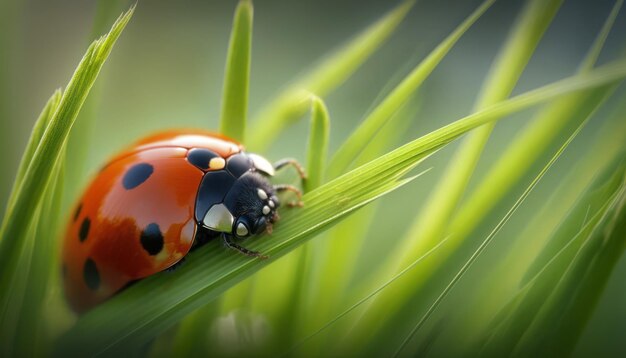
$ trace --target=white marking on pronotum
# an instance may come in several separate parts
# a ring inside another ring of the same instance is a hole
[[[265,215],[269,214],[270,210],[271,209],[267,206],[264,206],[262,210],[263,214]]]
[[[208,228],[215,231],[228,233],[232,232],[232,227],[234,220],[233,216],[225,206],[224,204],[218,204],[212,206],[205,216],[203,220],[203,225]]]
[[[248,235],[248,230],[244,223],[240,223],[237,225],[236,232],[237,236],[244,236]]]
[[[271,163],[266,159],[263,157],[259,155],[251,153],[247,154],[252,161],[255,168],[260,171],[270,176],[272,176],[275,174],[275,170]]]
[[[258,196],[261,200],[265,200],[268,199],[267,193],[262,189],[258,189],[257,192]]]

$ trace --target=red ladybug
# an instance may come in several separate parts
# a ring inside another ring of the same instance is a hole
[[[64,240],[63,255],[63,271],[66,295],[73,309],[78,312],[84,312],[137,280],[167,269],[180,262],[190,250],[203,244],[210,238],[220,236],[226,246],[249,256],[263,257],[260,253],[248,250],[234,242],[234,238],[244,238],[267,231],[271,232],[272,225],[278,218],[277,209],[280,204],[276,193],[287,190],[295,192],[300,199],[300,191],[289,185],[271,185],[267,178],[286,165],[293,165],[304,179],[304,171],[295,160],[283,160],[273,165],[261,156],[245,152],[242,145],[222,135],[201,131],[170,131],[145,138],[112,159],[100,172],[87,188],[70,219]]]

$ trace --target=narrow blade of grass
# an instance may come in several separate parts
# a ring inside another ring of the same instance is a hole
[[[54,255],[57,236],[59,226],[58,221],[61,209],[60,205],[63,192],[63,174],[65,153],[62,153],[61,159],[54,167],[51,181],[45,191],[44,198],[40,204],[41,208],[40,217],[36,226],[36,231],[31,260],[21,309],[20,318],[15,329],[14,352],[16,356],[25,357],[33,357],[45,353],[37,350],[44,350],[48,348],[46,342],[42,340],[42,329],[43,323],[41,318],[47,296],[46,295],[49,282],[48,278],[51,270],[59,270],[51,264],[58,262]]]
[[[500,307],[519,287],[519,282],[531,263],[540,251],[550,256],[563,245],[563,240],[550,240],[552,251],[541,250],[561,220],[574,205],[580,193],[584,192],[596,173],[611,162],[625,139],[626,128],[621,120],[611,116],[591,146],[593,153],[585,153],[577,163],[577,168],[566,175],[536,216],[531,217],[524,230],[514,237],[512,244],[490,272],[480,281],[471,297],[466,297],[466,303],[474,308],[471,312],[462,313],[463,319],[457,319],[459,332],[468,331],[474,333],[462,335],[469,345],[475,345],[475,341],[482,341],[481,335],[494,313],[494,307]],[[557,138],[570,130],[572,124],[579,123],[596,112],[612,94],[616,86],[607,86],[591,91],[573,94],[557,100],[541,109],[532,120],[512,141],[492,166],[460,207],[449,225],[449,232],[453,232],[460,237],[469,237],[493,211],[519,184]],[[617,1],[579,68],[579,74],[592,69],[623,2]],[[614,116],[621,116],[623,109],[617,109]],[[492,292],[487,297],[480,292]],[[541,264],[545,264],[546,259],[542,257]],[[600,157],[594,153],[604,153]],[[571,227],[576,229],[578,224]]]
[[[329,319],[345,302],[346,297],[353,297],[346,294],[347,285],[353,277],[359,273],[355,271],[357,259],[361,254],[364,239],[377,222],[375,216],[381,203],[377,202],[359,211],[337,225],[327,235],[324,240],[313,243],[315,267],[311,269],[317,276],[316,280],[311,280],[308,284],[306,297],[314,296],[323,292],[324,300],[314,300],[314,306],[308,306],[299,314],[300,324],[310,330],[321,325]],[[362,165],[378,157],[397,145],[401,136],[405,133],[408,126],[416,116],[419,109],[419,100],[412,100],[404,104],[393,116],[370,142],[356,162]]]
[[[223,92],[220,126],[221,133],[242,142],[245,134],[247,117],[251,50],[252,40],[253,6],[251,0],[240,0],[235,13],[231,35],[226,65]]]
[[[533,190],[539,182],[553,165],[586,124],[589,118],[582,123],[558,150],[511,207],[490,233],[483,241],[461,268],[428,309],[401,343],[394,355],[396,358],[411,340],[417,332],[430,317],[449,293],[492,241],[502,228],[509,220]]]
[[[595,87],[619,80],[626,76],[626,62],[618,62],[592,71],[584,75],[575,76],[507,100],[434,131],[376,159],[306,194],[303,199],[306,204],[304,208],[285,212],[271,239],[262,239],[249,243],[250,248],[270,255],[270,260],[257,260],[234,255],[229,251],[223,249],[217,241],[188,255],[189,263],[173,273],[164,272],[141,281],[83,316],[72,329],[62,337],[58,345],[58,352],[64,352],[97,354],[118,352],[145,342],[178,321],[188,313],[212,300],[236,283],[292,250],[355,210],[384,195],[413,179],[398,180],[431,153],[467,132],[481,125],[536,104],[571,92]]]
[[[29,242],[24,239],[33,215],[32,211],[39,206],[44,192],[54,172],[54,165],[59,160],[62,150],[74,121],[91,87],[117,39],[132,15],[132,9],[121,16],[108,34],[91,45],[79,65],[62,96],[32,156],[21,181],[15,189],[14,199],[8,208],[0,233],[0,261],[4,263],[4,269],[0,273],[0,321],[4,324],[7,302],[11,293],[8,288],[19,270],[19,258],[24,246]]]
[[[511,144],[488,172],[477,188],[469,195],[467,200],[459,209],[450,224],[450,230],[455,232],[462,237],[469,235],[482,220],[527,172],[554,139],[570,123],[579,121],[597,109],[615,90],[616,86],[609,86],[592,92],[578,93],[561,99],[545,107]],[[607,36],[614,23],[616,13],[619,12],[622,2],[618,1],[613,8],[597,38],[582,62],[578,73],[585,73],[593,68],[599,52],[603,46]]]
[[[63,200],[62,208],[65,210],[74,203],[79,192],[84,186],[89,178],[85,173],[87,169],[89,155],[94,151],[93,145],[94,129],[98,114],[102,112],[101,102],[103,85],[106,81],[101,77],[90,90],[90,94],[83,105],[69,135],[67,147],[67,159],[65,163],[65,186],[66,194]],[[95,12],[90,33],[85,35],[85,41],[87,45],[95,38],[106,32],[110,28],[110,24],[118,17],[121,10],[128,8],[131,0],[96,0]]]
[[[280,132],[295,119],[308,109],[308,93],[314,93],[323,98],[349,78],[382,44],[394,31],[414,4],[415,0],[409,0],[402,3],[337,51],[329,56],[317,66],[287,88],[265,107],[260,112],[253,124],[248,136],[247,146],[253,150],[262,151],[269,146]]]
[[[308,177],[304,183],[304,187],[305,193],[316,188],[324,182],[324,174],[326,160],[328,153],[328,146],[330,126],[330,121],[328,111],[322,99],[314,95],[311,100],[311,119],[308,144],[306,165]]]
[[[462,36],[489,8],[495,0],[487,0],[480,6],[464,21],[442,42],[391,91],[382,101],[362,122],[356,129],[343,143],[334,155],[329,165],[328,174],[331,179],[343,173],[390,117],[405,103],[437,66]]]
[[[23,180],[25,174],[31,161],[36,149],[40,142],[44,132],[61,99],[61,90],[56,90],[47,102],[35,123],[22,158],[20,162],[10,198],[9,196],[7,207],[13,205],[17,193],[17,189]]]
[[[324,181],[324,173],[328,150],[330,119],[327,108],[323,100],[312,94],[311,99],[311,115],[306,164],[308,176],[304,183],[304,193],[308,192],[320,186]],[[297,322],[301,319],[300,313],[304,305],[303,298],[307,293],[306,281],[310,278],[311,271],[312,253],[310,243],[298,249],[296,262],[287,268],[295,272],[291,282],[287,287],[287,306],[283,306],[279,319],[280,324],[276,325],[284,330],[281,334],[276,335],[280,340],[277,345],[285,341],[292,341],[296,333]]]

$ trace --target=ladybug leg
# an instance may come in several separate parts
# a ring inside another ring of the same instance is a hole
[[[222,234],[223,241],[226,247],[237,251],[247,256],[253,257],[257,257],[261,259],[266,259],[269,257],[265,255],[264,255],[259,252],[250,250],[246,248],[239,245],[233,241],[232,236],[224,234],[223,236]]]
[[[291,166],[294,167],[298,174],[301,180],[304,181],[308,178],[305,171],[301,164],[294,159],[292,158],[286,158],[281,160],[280,160],[273,164],[275,171],[277,171],[287,166]]]
[[[302,196],[302,192],[297,188],[291,185],[285,184],[278,184],[280,185],[275,185],[273,186],[274,190],[278,193],[287,191],[292,192],[296,195],[298,200],[289,202],[286,204],[290,207],[301,207],[303,206],[303,202],[301,200]]]

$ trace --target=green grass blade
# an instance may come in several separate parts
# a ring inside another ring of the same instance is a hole
[[[304,184],[305,193],[316,188],[324,182],[324,172],[326,160],[328,153],[328,146],[330,125],[330,121],[328,111],[322,99],[314,95],[311,100],[311,119],[308,144],[306,168],[308,177]]]
[[[67,150],[67,158],[65,165],[66,195],[64,196],[63,209],[66,210],[73,203],[80,191],[84,187],[89,176],[85,174],[89,156],[94,150],[91,144],[94,138],[94,127],[99,114],[104,110],[101,105],[104,80],[101,76],[99,81],[91,88],[90,93],[73,125],[68,139]],[[86,35],[85,40],[88,45],[91,41],[107,31],[118,16],[121,10],[128,8],[129,0],[96,0],[95,12],[90,33]]]
[[[295,328],[302,316],[300,313],[304,306],[303,299],[307,293],[306,286],[307,279],[311,278],[312,247],[308,244],[300,248],[296,255],[297,259],[288,269],[294,273],[291,283],[287,285],[287,305],[283,307],[277,326],[284,330],[275,336],[281,341],[276,343],[279,347],[281,342],[290,342],[297,332]],[[328,150],[330,119],[324,100],[312,94],[311,99],[311,117],[307,153],[307,178],[303,184],[305,193],[319,187],[324,181],[324,173]]]
[[[528,107],[574,91],[597,87],[626,77],[626,62],[618,62],[594,70],[584,75],[575,76],[507,100],[434,131],[376,159],[306,194],[303,199],[306,204],[304,208],[285,212],[271,239],[260,239],[249,243],[251,249],[258,250],[271,256],[270,260],[257,260],[235,255],[231,252],[224,250],[218,242],[213,242],[189,255],[189,263],[173,273],[164,272],[143,280],[82,317],[77,323],[59,342],[58,351],[79,353],[86,348],[90,354],[113,353],[135,345],[144,343],[194,310],[207,303],[244,278],[249,276],[276,259],[292,250],[355,210],[401,186],[409,180],[397,180],[431,153],[472,129]]]
[[[8,206],[11,206],[15,200],[15,196],[17,193],[17,189],[23,180],[24,176],[44,132],[61,99],[61,90],[56,90],[47,102],[34,125],[32,132],[21,160],[18,169],[11,194],[11,196],[8,200]]]
[[[380,129],[411,96],[438,65],[466,31],[489,9],[495,0],[487,0],[471,14],[442,42],[391,91],[382,101],[362,122],[356,129],[343,143],[334,155],[329,165],[328,174],[331,179],[343,173]]]
[[[225,72],[220,125],[220,132],[239,141],[243,141],[246,127],[248,100],[250,69],[252,37],[253,7],[251,0],[240,0],[235,13],[229,47]]]
[[[465,189],[484,146],[495,124],[493,122],[471,134],[463,140],[420,212],[407,232],[402,244],[398,248],[388,259],[389,265],[383,265],[384,269],[393,271],[411,261],[415,256],[431,247],[445,235],[448,223]],[[505,99],[510,95],[542,36],[560,5],[561,0],[531,0],[520,15],[517,22],[504,46],[500,52],[485,81],[475,108],[481,109]],[[386,319],[406,304],[408,300],[446,260],[456,249],[465,238],[455,234],[448,245],[436,255],[430,258],[428,263],[422,267],[426,271],[416,270],[405,279],[406,285],[387,291],[372,302],[371,312],[378,312],[364,316],[365,321],[359,323],[358,327],[367,327]]]
[[[536,117],[514,140],[486,175],[479,185],[468,197],[466,201],[460,208],[450,224],[450,230],[456,232],[461,237],[465,237],[471,233],[497,204],[519,181],[551,143],[566,127],[568,123],[577,123],[593,112],[612,94],[617,86],[609,86],[592,92],[578,93],[561,99],[544,108]],[[581,64],[579,73],[584,73],[592,68],[598,55],[615,20],[615,13],[619,11],[621,4],[618,0],[597,38]]]
[[[28,241],[23,239],[28,231],[33,213],[33,209],[38,207],[46,187],[50,181],[53,174],[53,167],[60,158],[62,150],[74,121],[92,85],[117,38],[132,15],[133,8],[119,18],[108,35],[96,41],[90,46],[69,83],[34,153],[22,180],[13,196],[14,200],[8,208],[0,233],[0,259],[4,264],[5,269],[0,272],[0,321],[4,321],[6,310],[6,302],[11,293],[5,289],[10,285],[19,269],[18,262],[20,255]]]
[[[474,341],[482,341],[484,326],[494,314],[494,307],[500,307],[510,295],[518,290],[520,280],[535,258],[561,220],[571,210],[580,193],[585,191],[594,175],[610,162],[625,139],[626,127],[618,124],[624,121],[614,118],[609,120],[591,146],[595,153],[604,153],[601,157],[590,153],[581,157],[577,164],[577,168],[562,179],[561,183],[536,215],[531,217],[524,229],[514,239],[511,246],[496,265],[476,287],[474,297],[467,297],[466,302],[474,308],[458,325],[460,330],[475,332],[464,336],[471,346]],[[615,90],[608,86],[591,91],[573,94],[557,100],[544,107],[525,128],[521,130],[482,178],[460,207],[449,225],[449,232],[454,232],[460,237],[469,237],[510,194],[534,167],[552,145],[555,139],[570,131],[573,124],[579,123],[596,112]],[[614,23],[615,15],[621,5],[618,0],[579,68],[579,74],[591,69]],[[548,259],[562,246],[563,240],[550,239],[551,250],[542,250],[541,255],[548,255]],[[492,292],[486,297],[479,292]],[[538,262],[543,265],[547,260],[543,258]],[[617,110],[615,114],[620,115],[623,110]],[[566,241],[570,236],[562,236]],[[578,224],[571,227],[576,229]]]
[[[314,258],[313,262],[317,264],[311,269],[316,274],[317,278],[309,283],[305,297],[315,296],[319,291],[324,293],[324,300],[315,300],[314,307],[307,307],[299,315],[301,325],[308,331],[316,328],[325,323],[345,302],[346,297],[352,297],[346,290],[349,282],[360,272],[356,271],[357,259],[360,255],[363,239],[377,222],[375,215],[379,209],[380,201],[361,210],[335,226],[323,241],[313,243]],[[360,166],[379,157],[398,145],[400,137],[405,134],[408,127],[420,108],[418,100],[412,100],[404,104],[369,143],[367,147],[356,161]]]
[[[589,119],[582,123],[557,151],[550,160],[533,180],[512,206],[494,228],[474,252],[439,295],[421,318],[405,338],[393,356],[397,357],[411,340],[417,332],[431,316],[445,298],[484,251],[494,238],[526,199],[544,176],[583,128]]]
[[[247,147],[260,151],[269,146],[279,133],[294,120],[308,109],[308,93],[314,93],[323,98],[349,78],[382,44],[394,31],[414,4],[414,0],[409,0],[402,3],[337,51],[329,56],[322,62],[282,92],[261,111],[254,122],[247,138]]]
[[[594,67],[601,52],[604,47],[606,40],[615,22],[620,10],[623,5],[624,0],[616,0],[610,13],[604,23],[592,46],[579,68],[579,72],[583,72],[591,70]]]
[[[42,338],[43,323],[41,318],[47,296],[46,295],[49,283],[48,278],[52,269],[54,273],[59,267],[52,265],[57,262],[56,257],[51,253],[56,252],[55,247],[59,227],[58,222],[61,210],[60,205],[63,193],[64,152],[62,158],[54,167],[51,181],[45,191],[41,206],[41,214],[35,229],[36,233],[32,253],[32,257],[28,271],[27,281],[22,304],[20,318],[15,329],[16,333],[15,348],[15,356],[26,357],[31,357],[44,354],[36,350],[45,349],[45,342]]]

